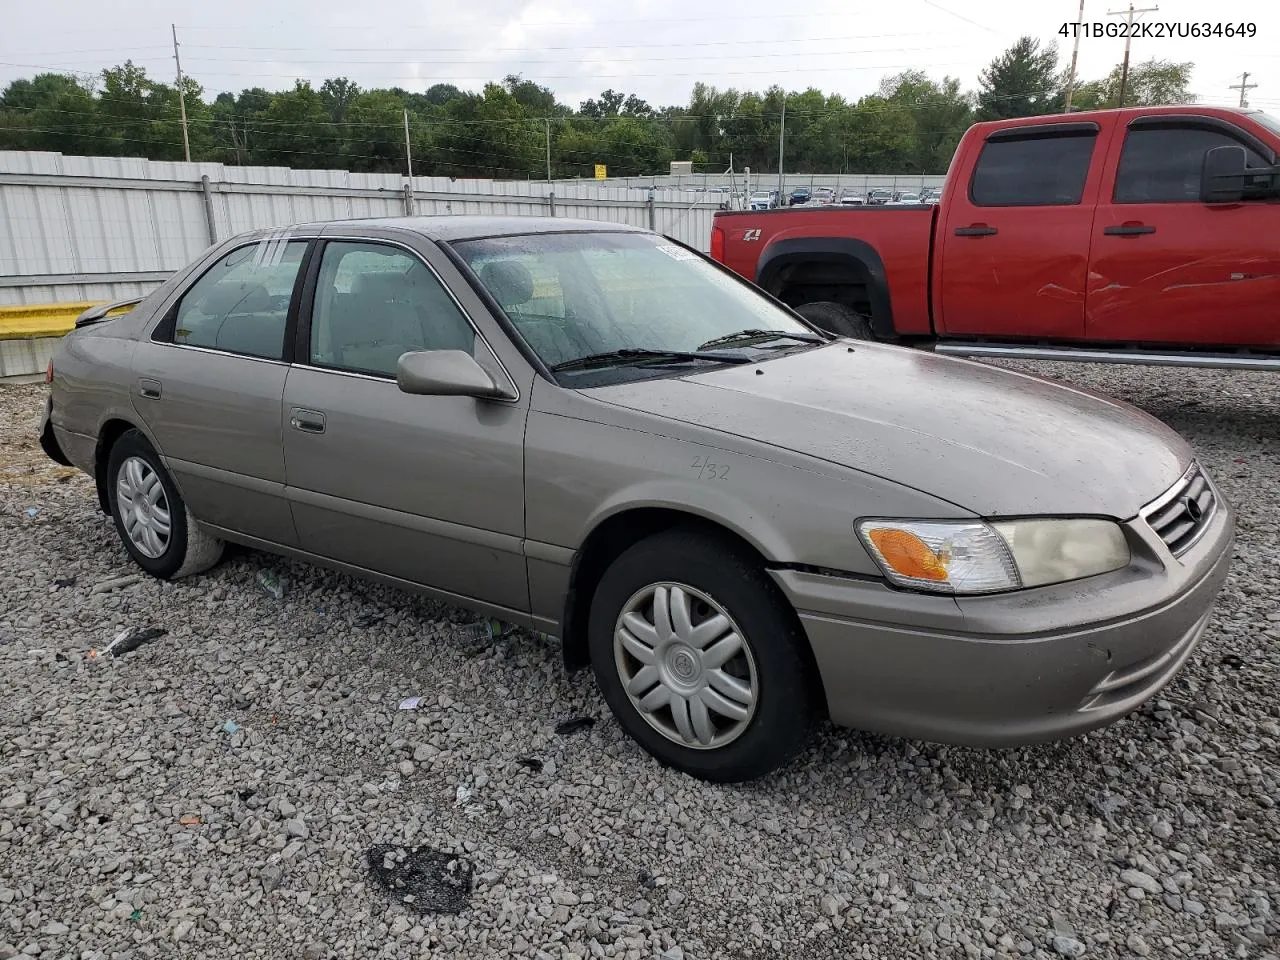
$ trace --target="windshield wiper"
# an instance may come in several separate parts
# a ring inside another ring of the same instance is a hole
[[[593,366],[617,365],[632,362],[689,361],[702,360],[734,364],[752,362],[751,358],[740,356],[697,351],[682,351],[636,348],[623,348],[617,350],[588,355],[559,363],[551,367],[551,371],[560,371],[587,368]]]
[[[825,342],[824,338],[816,334],[774,330],[749,329],[739,331],[709,340],[698,347],[701,351],[712,347],[740,343],[748,343],[753,341],[775,339],[791,339],[805,342],[816,343]]]

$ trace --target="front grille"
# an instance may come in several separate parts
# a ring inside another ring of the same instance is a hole
[[[1176,557],[1185,552],[1198,540],[1210,521],[1217,506],[1215,494],[1206,477],[1197,464],[1193,464],[1184,476],[1167,492],[1143,509],[1143,518]]]

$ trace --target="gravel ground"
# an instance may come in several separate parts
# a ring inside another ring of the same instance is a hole
[[[1004,752],[959,749],[830,729],[784,774],[744,787],[712,787],[661,769],[620,734],[587,674],[565,677],[554,646],[519,632],[486,644],[466,637],[467,614],[353,579],[245,550],[209,574],[171,585],[148,579],[101,588],[134,572],[108,520],[96,511],[90,482],[45,460],[31,438],[43,386],[0,388],[0,671],[9,692],[0,702],[0,956],[69,957],[624,957],[629,958],[1270,957],[1280,953],[1280,687],[1280,380],[1274,375],[1022,364],[1135,402],[1186,434],[1240,511],[1238,559],[1203,646],[1156,702],[1107,730],[1068,742]],[[475,888],[460,914],[424,912],[424,895],[407,905],[377,883],[366,857],[379,844],[428,847],[474,865]],[[168,633],[119,658],[88,656],[125,629],[157,627]],[[283,600],[259,587],[263,570],[287,580]],[[556,725],[580,715],[597,722],[561,735]],[[397,709],[407,695],[423,696],[419,710]]]

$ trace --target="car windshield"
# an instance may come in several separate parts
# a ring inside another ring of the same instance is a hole
[[[691,251],[650,233],[585,232],[523,235],[456,242],[452,245],[504,312],[518,333],[549,368],[586,357],[628,350],[696,352],[706,343],[748,329],[812,336],[812,330],[745,283]],[[565,371],[556,375],[576,387],[686,371],[690,362],[710,366],[715,360],[684,361],[685,367],[659,367],[650,363]],[[747,352],[764,356],[785,348],[809,349],[812,343],[781,338],[717,347],[718,352]]]

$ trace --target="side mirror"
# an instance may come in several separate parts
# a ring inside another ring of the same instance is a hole
[[[514,399],[514,395],[495,381],[469,353],[459,350],[435,350],[404,353],[399,359],[397,365],[397,383],[401,391],[410,394],[444,396],[467,396],[479,399]]]
[[[1243,198],[1245,190],[1246,150],[1240,146],[1220,146],[1209,149],[1205,154],[1201,173],[1200,200],[1205,203],[1229,203],[1240,202]]]

